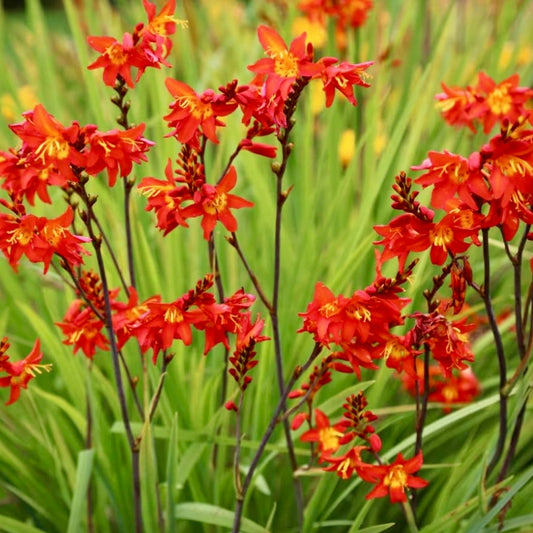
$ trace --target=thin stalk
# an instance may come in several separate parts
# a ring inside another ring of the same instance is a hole
[[[507,382],[503,392],[508,397],[514,385],[523,374],[527,366],[530,356],[530,350],[526,349],[524,330],[525,325],[522,316],[522,290],[521,292],[522,279],[521,275],[523,254],[524,249],[531,226],[527,225],[524,231],[520,242],[516,254],[512,255],[502,232],[502,236],[504,241],[507,254],[513,266],[514,280],[515,322],[515,326],[518,352],[520,357],[520,362],[516,371],[512,379]],[[529,395],[526,395],[524,401],[514,425],[508,449],[500,471],[497,478],[497,482],[502,481],[505,477],[514,457],[523,424],[527,399]]]
[[[107,249],[112,261],[119,276],[121,281],[122,286],[127,294],[129,293],[129,288],[127,283],[124,277],[121,269],[115,254],[111,245],[98,219],[94,217],[94,222],[99,230],[104,243],[105,243]]]
[[[237,235],[234,233],[232,233],[230,238],[227,239],[230,245],[234,247],[238,254],[242,262],[259,297],[269,312],[272,308],[272,305],[270,301],[259,282],[255,274],[251,268],[238,242]]]
[[[86,398],[86,422],[87,420],[85,449],[92,449],[93,441],[92,443],[93,431],[93,417],[91,403],[91,398],[89,392],[89,385],[92,372],[92,361],[89,359],[88,368]],[[87,489],[87,533],[94,533],[93,510],[93,480],[91,476]]]
[[[276,204],[274,250],[272,304],[269,310],[272,324],[275,350],[276,370],[279,392],[283,396],[284,386],[282,350],[278,316],[279,302],[279,291],[281,276],[281,227],[283,206],[291,189],[283,192],[283,180],[293,145],[288,140],[295,123],[293,117],[298,99],[309,80],[304,78],[299,78],[294,82],[291,93],[285,105],[284,111],[286,119],[286,127],[278,133],[277,137],[281,147],[282,158],[281,163],[272,163],[272,169],[276,177]],[[288,419],[283,419],[283,425],[289,457],[293,474],[298,469],[298,465]],[[303,491],[301,483],[297,477],[293,476],[293,485],[300,528],[303,523]],[[285,410],[285,405],[281,406]]]
[[[125,223],[126,239],[127,253],[128,269],[131,287],[136,288],[136,280],[133,253],[133,242],[131,226],[130,209],[130,204],[131,192],[134,184],[134,180],[130,180],[126,178],[123,180],[124,186],[124,207]]]
[[[241,494],[237,494],[234,521],[232,533],[239,533],[244,502],[247,492],[260,459],[269,440],[277,424],[279,423],[281,414],[284,410],[287,398],[295,383],[302,374],[308,369],[318,356],[322,350],[321,344],[316,343],[313,350],[308,359],[302,366],[298,366],[294,371],[290,379],[284,388],[270,421],[253,458],[246,476],[242,484]]]
[[[484,268],[484,283],[481,293],[484,303],[489,323],[495,343],[499,369],[499,430],[497,443],[491,461],[487,467],[486,476],[488,477],[500,459],[504,449],[507,432],[507,396],[505,395],[506,375],[507,369],[504,348],[492,304],[490,288],[491,279],[488,228],[482,229],[482,241]]]
[[[423,431],[427,412],[429,392],[429,368],[430,352],[429,347],[426,343],[424,346],[424,388],[421,401],[419,399],[419,393],[418,386],[416,387],[417,395],[417,408],[416,429],[415,456],[422,449]]]
[[[208,248],[209,262],[217,290],[219,303],[224,301],[224,290],[219,269],[219,265],[214,237],[213,233],[211,233],[208,243]],[[221,388],[219,406],[224,405],[227,394],[228,382],[228,369],[229,351],[226,347],[224,350],[224,363],[223,367]],[[218,458],[218,444],[215,442],[213,446],[212,457],[213,466],[216,467]],[[220,425],[217,429],[217,436],[220,432]]]
[[[120,408],[128,442],[132,456],[132,470],[133,496],[135,523],[135,533],[143,533],[140,485],[140,466],[139,462],[140,440],[134,438],[131,426],[120,365],[120,358],[112,323],[112,311],[106,270],[101,248],[102,242],[102,237],[95,234],[93,223],[96,219],[93,210],[93,206],[96,201],[96,197],[90,197],[85,190],[85,181],[80,175],[80,181],[77,190],[85,204],[87,210],[82,216],[94,249],[104,296],[105,324],[108,336],[112,358],[113,371],[114,371]]]

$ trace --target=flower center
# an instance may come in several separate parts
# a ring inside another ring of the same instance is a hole
[[[183,109],[188,109],[193,117],[200,120],[205,120],[213,115],[213,111],[211,105],[193,96],[179,96],[177,100],[179,107]]]
[[[205,202],[204,207],[205,212],[212,215],[219,213],[225,210],[227,205],[227,195],[224,193],[216,193],[212,200]]]
[[[448,245],[452,242],[453,238],[453,232],[451,228],[447,227],[440,227],[436,226],[434,230],[430,231],[429,235],[431,240],[435,246],[438,246],[446,249]]]
[[[334,428],[332,427],[328,427],[319,430],[319,436],[320,442],[324,451],[336,451],[339,447],[339,439],[343,434]]]
[[[519,175],[522,176],[533,173],[533,165],[521,158],[511,155],[502,155],[495,160],[495,164],[497,165],[501,172],[507,176]]]
[[[451,402],[455,401],[458,397],[458,392],[456,388],[452,386],[446,386],[442,388],[442,394],[444,398],[447,402]]]
[[[463,164],[456,164],[454,169],[450,176],[451,180],[455,183],[460,184],[464,183],[468,178],[469,176],[465,165]]]
[[[391,340],[386,343],[384,350],[384,355],[386,359],[391,358],[395,360],[400,360],[406,358],[409,354],[409,350],[404,346],[395,340]]]
[[[115,43],[110,46],[105,50],[104,54],[108,56],[111,63],[117,66],[122,66],[128,62],[128,54],[124,52],[123,46],[119,43]]]
[[[60,240],[64,237],[65,233],[65,228],[57,224],[49,223],[44,226],[41,231],[42,235],[51,246],[57,246]]]
[[[492,113],[499,115],[503,115],[509,112],[511,106],[512,100],[509,94],[509,85],[505,84],[500,87],[496,88],[488,95],[487,99],[487,103]]]
[[[166,322],[173,323],[182,322],[184,318],[182,313],[178,308],[174,306],[170,306],[166,311],[164,315],[164,318]]]
[[[366,308],[361,305],[357,304],[352,304],[346,308],[346,313],[349,318],[354,318],[357,320],[361,320],[365,322],[370,321],[371,317],[371,312]]]
[[[298,58],[286,50],[284,50],[273,55],[274,63],[274,70],[277,75],[288,78],[295,77],[298,75]]]
[[[8,234],[11,234],[11,236],[8,240],[8,243],[12,244],[17,243],[23,246],[25,246],[33,239],[34,235],[34,231],[28,227],[22,226],[14,230],[9,231]]]
[[[340,310],[338,305],[336,301],[332,302],[329,302],[321,306],[319,309],[320,314],[327,318],[328,318],[335,315],[339,313]]]
[[[35,151],[36,158],[44,162],[45,157],[53,158],[63,160],[67,158],[69,154],[69,144],[66,140],[55,137],[48,137],[43,141]]]
[[[383,482],[385,486],[389,486],[393,488],[400,488],[405,487],[407,480],[407,475],[402,465],[394,465],[390,470],[385,477]]]

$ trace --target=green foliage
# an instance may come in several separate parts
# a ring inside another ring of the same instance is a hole
[[[346,59],[355,63],[374,59],[372,88],[356,92],[360,106],[354,109],[342,100],[316,115],[310,93],[301,104],[293,132],[294,150],[284,186],[294,186],[284,211],[280,305],[284,367],[287,378],[313,348],[310,339],[295,334],[318,279],[339,293],[365,287],[374,279],[373,225],[387,223],[392,213],[389,199],[395,174],[423,161],[428,151],[446,149],[467,155],[483,138],[446,127],[433,103],[441,82],[466,87],[481,69],[499,81],[517,71],[526,84],[532,77],[530,37],[531,2],[465,1],[400,2],[389,0],[376,3],[365,25],[349,35]],[[87,531],[87,493],[92,495],[92,519],[97,532],[133,532],[130,461],[108,353],[97,353],[93,364],[70,352],[54,323],[61,320],[73,296],[59,276],[24,262],[18,275],[0,258],[0,338],[5,332],[22,358],[38,335],[47,362],[53,363],[53,372],[32,382],[16,405],[0,408],[0,531],[19,533]],[[235,496],[232,467],[234,416],[220,406],[223,350],[204,356],[199,341],[188,348],[176,345],[153,426],[145,425],[140,457],[146,531],[226,531],[233,523]],[[18,121],[30,94],[62,122],[96,123],[102,130],[115,127],[115,108],[110,104],[111,90],[101,83],[101,72],[84,68],[95,59],[85,40],[87,35],[119,35],[145,17],[141,2],[63,1],[63,10],[45,11],[38,0],[28,0],[25,13],[11,14],[0,9],[1,92],[0,140],[3,151],[14,143],[7,124]],[[439,408],[431,408],[424,436],[426,463],[421,475],[431,484],[418,494],[418,519],[421,533],[497,531],[498,512],[507,509],[503,531],[530,531],[533,525],[530,507],[533,437],[532,417],[526,418],[514,475],[502,482],[503,496],[491,510],[487,503],[496,488],[483,492],[480,477],[498,433],[497,362],[489,333],[476,339],[474,368],[482,380],[483,398],[444,417]],[[172,58],[173,72],[149,72],[131,95],[133,122],[147,121],[146,137],[158,141],[147,163],[137,168],[134,175],[162,177],[167,159],[176,157],[178,148],[161,117],[167,113],[170,97],[162,82],[169,74],[199,90],[221,86],[236,76],[243,84],[252,77],[245,67],[262,55],[255,32],[258,23],[270,23],[288,40],[297,13],[291,2],[186,0],[178,5],[177,17],[189,19],[189,30],[177,30]],[[139,194],[133,196],[132,209],[135,253],[141,298],[158,292],[166,299],[179,297],[209,270],[207,247],[196,220],[189,231],[179,228],[163,239]],[[379,533],[406,524],[399,506],[391,506],[387,499],[368,503],[364,498],[370,489],[358,479],[343,481],[330,472],[300,470],[305,495],[304,531]],[[245,154],[236,161],[242,195],[253,200],[257,207],[239,213],[239,240],[263,286],[271,292],[275,183],[267,160]],[[361,384],[351,376],[340,380],[317,404],[329,415],[343,404],[332,400],[368,388],[370,409],[385,416],[379,431],[385,443],[383,460],[393,460],[397,452],[412,453],[414,442],[414,406],[388,368],[375,373],[364,372]],[[244,512],[242,532],[297,531],[291,477],[282,430],[277,428],[260,462]],[[248,467],[278,401],[273,348],[263,342],[242,415],[242,465]],[[221,230],[216,235],[222,280],[229,291],[254,288]],[[97,208],[110,235],[121,235],[124,220],[114,191],[96,182]],[[240,125],[229,120],[217,150],[207,154],[208,172],[215,180],[241,136]],[[503,308],[513,304],[504,262],[495,264],[495,299]],[[435,272],[422,262],[416,272],[409,292],[414,308],[424,302],[420,295]],[[344,129],[355,129],[355,156],[345,168],[338,158],[338,143]],[[512,397],[511,422],[516,418],[531,377],[531,368],[525,386]],[[296,454],[302,466],[310,459],[307,447],[296,441]],[[332,30],[322,55],[337,55]],[[93,441],[87,444],[87,404],[91,410]],[[135,349],[126,352],[137,373],[142,372]],[[150,368],[151,387],[155,387],[160,374]],[[118,260],[125,265],[125,246],[118,251]],[[510,329],[504,340],[509,346],[514,339]],[[160,509],[166,523],[157,522]],[[235,393],[231,382],[227,400]],[[116,275],[110,286],[120,286]]]

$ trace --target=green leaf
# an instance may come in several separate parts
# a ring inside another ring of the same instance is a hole
[[[95,453],[93,449],[87,449],[81,451],[78,455],[78,460],[76,473],[76,477],[68,524],[67,533],[76,533],[82,530],[82,526],[84,517],[84,511],[86,510],[87,494],[92,472]]]
[[[35,527],[29,524],[27,524],[18,520],[3,516],[2,516],[0,520],[0,531],[7,533],[44,533],[44,530]]]
[[[234,520],[235,513],[226,509],[217,506],[204,503],[187,502],[176,505],[175,514],[177,519],[188,520],[225,527],[232,528]],[[243,533],[269,533],[267,529],[246,518],[242,518],[240,531]]]

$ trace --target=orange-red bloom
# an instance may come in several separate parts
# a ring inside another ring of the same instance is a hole
[[[247,68],[256,74],[266,74],[265,87],[267,99],[279,91],[283,100],[287,99],[292,84],[299,77],[312,77],[320,74],[321,67],[313,62],[313,49],[310,43],[306,45],[306,37],[305,32],[294,39],[288,47],[282,37],[272,28],[262,25],[258,29],[258,38],[265,52],[268,57],[259,60]]]
[[[314,409],[315,419],[315,426],[305,432],[300,436],[300,440],[304,442],[317,442],[318,444],[317,452],[321,461],[323,454],[328,455],[337,451],[341,447],[343,435],[343,425],[339,423],[330,426],[329,418],[319,409]]]
[[[172,134],[182,143],[188,143],[194,140],[195,135],[199,129],[212,143],[219,143],[216,134],[216,127],[224,125],[218,118],[232,113],[237,107],[237,102],[228,102],[224,94],[217,94],[212,90],[207,90],[202,93],[197,93],[189,86],[183,82],[168,77],[164,84],[175,100],[170,106],[172,111],[164,118],[174,130]]]
[[[61,256],[71,267],[83,264],[82,254],[90,254],[81,245],[91,239],[73,234],[67,229],[73,221],[73,212],[70,205],[63,214],[54,219],[48,219],[44,217],[37,217],[31,214],[19,216],[0,214],[0,248],[16,272],[20,258],[24,255],[32,262],[44,262],[44,273],[47,272],[54,254]]]
[[[5,354],[10,345],[7,342],[7,338],[4,337],[0,343],[0,371],[8,375],[0,377],[0,387],[10,387],[10,395],[6,405],[9,405],[17,401],[20,395],[20,390],[27,388],[29,382],[34,378],[36,374],[40,374],[43,370],[50,371],[51,364],[40,365],[43,355],[40,349],[40,340],[36,339],[33,347],[29,354],[22,360],[14,362],[9,362],[9,356]]]
[[[481,157],[478,152],[474,152],[467,158],[446,151],[442,153],[431,151],[421,165],[410,167],[414,170],[423,170],[428,171],[414,181],[425,187],[431,185],[435,186],[432,192],[431,203],[433,207],[445,209],[449,206],[450,200],[456,196],[470,208],[476,210],[479,206],[475,198],[486,200],[490,197],[489,190],[481,172]]]
[[[220,182],[215,186],[204,183],[201,189],[194,194],[193,200],[193,204],[183,209],[182,214],[183,218],[202,216],[202,220],[201,224],[204,234],[204,239],[208,240],[218,221],[222,222],[228,231],[233,232],[237,231],[237,222],[230,209],[237,209],[247,207],[253,207],[253,203],[235,195],[228,193],[236,186],[237,176],[234,166],[231,166]]]
[[[407,498],[406,490],[409,488],[423,488],[428,485],[427,481],[411,474],[416,472],[422,467],[423,461],[423,456],[421,451],[416,456],[411,459],[405,460],[400,452],[395,461],[390,465],[376,465],[364,464],[356,465],[358,475],[364,480],[372,483],[376,483],[376,487],[366,496],[366,499],[370,499],[382,497],[389,495],[391,503],[406,502]]]

